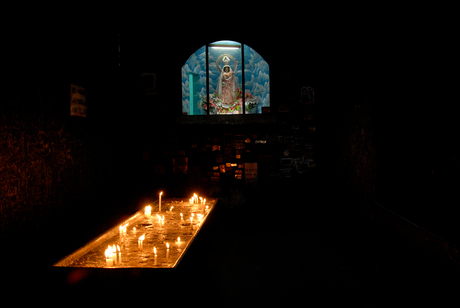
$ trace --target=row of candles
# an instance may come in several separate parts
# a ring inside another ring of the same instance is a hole
[[[113,247],[109,245],[107,249],[105,250],[106,264],[106,265],[110,267],[112,266],[121,264],[122,261],[121,256],[121,251],[119,246],[117,245],[118,246],[113,245]]]
[[[161,216],[157,214],[156,215],[158,219],[158,224],[159,222],[160,226],[164,225],[165,221],[165,215]],[[144,213],[145,217],[150,218],[151,216],[151,211],[150,206],[147,206]],[[200,223],[204,216],[204,215],[199,213],[196,215]],[[191,224],[193,224],[193,222],[195,214],[193,213],[191,213],[190,220]],[[120,226],[120,234],[122,234],[121,232],[122,228],[125,234],[126,234],[126,229],[125,231],[124,226]],[[184,222],[183,215],[181,212],[180,215],[182,224]],[[171,211],[172,209],[174,207],[171,207]]]
[[[106,265],[110,267],[112,266],[121,264],[121,252],[120,247],[115,245],[111,246],[109,245],[105,251],[106,261]],[[205,205],[206,199],[199,197],[195,194],[189,200],[189,204],[198,204]],[[120,243],[123,244],[125,236],[126,236],[128,223],[127,224],[119,226]],[[145,234],[144,234],[138,238],[138,246],[142,251],[144,247],[143,243],[145,239]],[[145,207],[144,213],[145,217],[150,218],[151,214],[152,207],[149,205]],[[158,223],[162,226],[165,220],[164,216],[156,215],[158,219]],[[178,247],[178,251],[181,251],[181,245],[182,243],[180,237],[178,237],[176,243]],[[166,251],[166,258],[169,259],[169,243],[167,242],[165,243]],[[159,197],[159,210],[161,213],[161,197],[164,192],[160,192]],[[190,218],[190,222],[192,229],[193,227],[194,213],[192,213]],[[153,247],[153,251],[155,258],[155,262],[156,264],[157,251],[156,247]],[[198,221],[201,222],[204,216],[201,214],[197,214]],[[182,224],[184,221],[182,212],[180,215]],[[172,213],[173,205],[168,212]],[[136,228],[134,227],[132,232],[136,233]],[[206,211],[208,210],[208,206],[206,206]]]
[[[205,205],[206,203],[206,199],[202,198],[203,197],[199,197],[195,194],[192,196],[193,197],[189,199],[189,203],[192,204],[198,204]],[[201,201],[198,201],[199,200]]]
[[[122,261],[122,256],[120,248],[118,245],[109,246],[105,251],[106,263],[106,267],[112,267],[116,265],[121,265]],[[143,243],[145,239],[145,234],[138,238],[138,246],[141,251],[145,248]],[[169,258],[170,246],[169,242],[165,242],[166,254],[166,260],[170,259]],[[181,246],[183,242],[181,240],[179,236],[175,243],[177,246],[177,251],[181,252]],[[155,265],[157,260],[157,249],[154,245],[153,249],[154,259]]]
[[[205,198],[199,197],[198,197],[195,192],[194,194],[189,200],[189,204],[197,204],[206,205],[206,200]],[[150,217],[152,208],[150,205],[145,208],[145,215],[148,217]],[[161,197],[163,193],[164,192],[160,192],[159,197],[159,212],[161,212]],[[169,211],[172,212],[172,210],[174,206],[172,206]],[[208,207],[206,206],[206,210]]]

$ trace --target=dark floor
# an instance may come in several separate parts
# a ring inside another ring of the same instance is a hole
[[[81,222],[82,230],[65,229],[65,221],[41,232],[42,241],[32,245],[32,250],[18,259],[9,265],[4,263],[9,287],[3,290],[7,296],[19,290],[24,296],[15,298],[20,302],[27,301],[64,304],[78,302],[85,304],[123,303],[131,305],[164,303],[171,306],[191,304],[218,307],[253,307],[328,306],[347,303],[363,307],[386,306],[390,304],[424,304],[432,301],[439,305],[459,294],[460,279],[458,267],[401,237],[372,219],[344,192],[326,190],[325,179],[313,177],[294,182],[254,189],[241,193],[235,189],[224,192],[217,206],[177,269],[154,270],[136,269],[97,270],[54,268],[50,265],[122,219],[115,217],[103,224],[95,219]],[[59,234],[59,229],[68,233],[68,240],[58,243],[53,237]],[[97,225],[100,230],[92,229]]]

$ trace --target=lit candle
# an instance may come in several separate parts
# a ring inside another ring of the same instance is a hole
[[[160,192],[159,197],[159,212],[161,212],[161,197],[163,192]]]
[[[136,228],[134,226],[133,228],[133,233],[136,234],[137,232]]]
[[[105,250],[106,264],[108,267],[112,267],[113,265],[113,258],[112,247],[109,245],[107,249]]]
[[[169,244],[170,243],[166,242],[166,258],[168,261],[169,257]]]
[[[154,265],[158,264],[157,263],[157,252],[156,247],[153,248],[154,256]]]
[[[139,247],[142,251],[143,247],[143,242],[145,238],[145,234],[143,234],[140,238],[139,236],[138,243]]]
[[[115,245],[111,246],[109,245],[110,248],[109,251],[110,256],[111,254],[110,258],[111,258],[113,263],[111,264],[116,265],[116,250]]]
[[[177,240],[176,245],[177,243],[178,249],[176,250],[181,251],[181,245],[182,243],[180,237],[178,237]]]
[[[170,211],[171,213],[172,211],[172,210],[174,207],[175,206],[171,206]]]
[[[126,235],[126,233],[127,227],[129,223],[128,223],[124,225],[121,225],[119,228],[120,244],[123,244],[124,240],[124,238]]]
[[[145,207],[145,215],[147,218],[151,217],[151,206],[149,205]]]

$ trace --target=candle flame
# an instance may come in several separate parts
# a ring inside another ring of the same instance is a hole
[[[145,213],[146,215],[150,215],[151,213],[151,206],[149,205],[145,207]]]
[[[109,244],[108,247],[105,251],[105,257],[108,259],[112,258],[112,253],[113,255],[112,248]]]
[[[159,195],[160,196],[162,196],[163,192],[161,191]]]
[[[179,236],[177,239],[178,244],[179,243],[181,242],[181,241]]]
[[[166,248],[169,249],[169,244],[170,243],[166,242]]]
[[[143,234],[140,238],[139,236],[139,241],[143,241],[145,238],[145,234]]]
[[[154,254],[157,255],[156,247],[154,247],[153,250]]]
[[[174,207],[175,206],[171,206],[170,211],[172,211],[172,210]]]
[[[120,248],[117,244],[117,250],[119,254],[120,252]]]

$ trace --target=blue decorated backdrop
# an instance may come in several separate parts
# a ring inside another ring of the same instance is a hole
[[[182,112],[189,115],[206,114],[206,105],[205,103],[208,98],[212,104],[218,80],[219,73],[216,67],[216,60],[222,54],[229,54],[233,56],[237,62],[237,68],[235,75],[238,81],[238,86],[242,87],[242,74],[244,70],[246,107],[247,113],[262,113],[262,107],[270,107],[270,85],[269,66],[265,60],[254,50],[247,45],[243,45],[244,51],[244,58],[242,62],[241,57],[241,50],[237,49],[217,48],[210,45],[209,52],[209,94],[206,89],[206,46],[199,48],[196,52],[191,55],[182,68]],[[212,108],[210,113],[239,113],[227,110],[223,111]],[[214,42],[223,45],[230,44],[233,45],[240,45],[239,43],[230,41]],[[252,102],[252,108],[248,108],[248,102]],[[234,65],[233,61],[229,64],[233,69]]]

